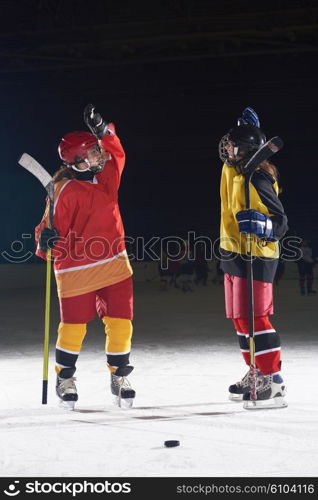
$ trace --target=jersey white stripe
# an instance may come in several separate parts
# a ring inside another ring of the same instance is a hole
[[[255,356],[256,356],[267,353],[276,351],[280,351],[281,349],[281,347],[277,347],[277,348],[270,349],[257,352],[255,352]]]
[[[64,352],[71,354],[78,355],[80,354],[80,352],[72,351],[65,349],[62,348],[58,346],[56,346],[56,350],[57,349]]]
[[[61,368],[71,368],[73,367],[63,365],[56,362],[55,361],[55,365],[60,367]]]
[[[255,356],[262,354],[263,354],[276,351],[280,351],[281,349],[281,347],[277,347],[279,348],[275,348],[261,351],[257,352],[255,352]],[[250,351],[245,349],[241,349],[241,352],[249,353]]]
[[[124,355],[130,353],[130,350],[123,352],[116,352],[118,353],[106,351],[106,354],[109,355]]]
[[[267,329],[269,330],[257,331],[259,332],[254,332],[254,336],[257,335],[259,335],[269,333],[276,333],[276,330],[274,329]],[[240,332],[237,332],[237,335],[242,336],[249,337],[249,334],[244,333]]]
[[[112,261],[122,256],[127,254],[126,249],[118,254],[109,258],[96,262],[90,264],[86,264],[81,266],[77,266],[59,270],[54,270],[55,274],[61,274],[67,272],[76,271],[93,267]]]
[[[254,335],[257,335],[269,333],[276,333],[276,330],[274,329],[269,329],[267,330],[266,330],[254,332]]]

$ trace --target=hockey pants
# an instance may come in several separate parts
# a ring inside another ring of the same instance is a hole
[[[87,329],[87,323],[93,319],[97,312],[105,326],[106,341],[105,350],[109,371],[115,371],[119,367],[129,364],[129,357],[131,346],[132,330],[133,302],[132,279],[129,278],[120,282],[96,291],[81,295],[67,298],[60,298],[60,306],[61,320],[58,330],[58,337],[56,347],[56,372],[60,373],[64,368],[69,377],[75,372],[75,367]]]

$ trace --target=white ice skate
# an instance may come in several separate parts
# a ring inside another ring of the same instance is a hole
[[[136,393],[132,388],[127,378],[133,369],[133,366],[128,365],[118,368],[115,373],[111,373],[111,392],[114,397],[113,402],[119,407],[127,409],[132,407],[133,403]]]
[[[62,378],[57,375],[56,392],[59,399],[59,406],[68,410],[74,411],[75,403],[78,399],[77,389],[75,383],[76,378],[74,377],[66,378]]]
[[[248,371],[241,380],[229,386],[229,400],[237,402],[241,402],[244,394],[249,393],[250,388],[249,381],[249,375],[250,371]],[[260,381],[263,376],[261,372],[257,370],[257,380],[256,384],[259,385]]]
[[[257,380],[257,390],[256,394],[257,398],[256,400],[251,400],[249,391],[243,395],[243,407],[250,410],[261,409],[274,409],[287,407],[288,405],[285,399],[286,389],[283,379],[280,374],[271,374],[264,376],[262,376],[261,380]]]

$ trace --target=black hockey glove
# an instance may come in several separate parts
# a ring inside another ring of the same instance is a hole
[[[84,121],[90,130],[98,139],[102,139],[107,132],[108,128],[108,124],[104,121],[100,114],[94,111],[95,108],[93,104],[87,104],[84,110]]]
[[[53,249],[53,248],[56,244],[59,238],[59,234],[57,230],[55,228],[49,229],[51,228],[45,228],[41,231],[39,239],[39,249],[45,252],[50,248]]]

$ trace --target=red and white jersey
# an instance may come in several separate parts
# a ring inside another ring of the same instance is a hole
[[[54,269],[59,297],[70,297],[90,292],[116,283],[128,278],[132,273],[125,246],[125,234],[118,204],[118,190],[125,161],[125,154],[120,141],[116,134],[112,133],[104,136],[100,143],[104,150],[109,153],[103,171],[95,176],[93,181],[81,181],[73,179],[63,179],[55,184],[54,201],[54,226],[61,237],[52,252],[54,259]],[[48,218],[48,200],[47,206],[41,222],[35,229],[35,237],[38,245],[39,235],[43,228],[47,226]],[[37,247],[36,254],[46,260],[46,254]]]

